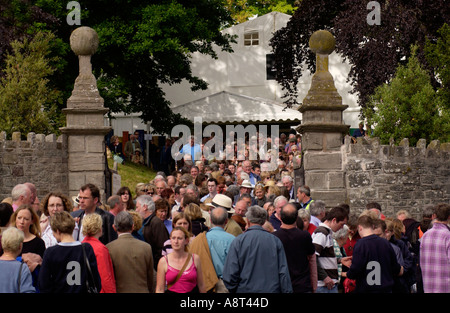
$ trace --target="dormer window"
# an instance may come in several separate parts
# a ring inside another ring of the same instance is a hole
[[[244,34],[244,46],[252,46],[259,45],[259,32],[257,31],[250,31],[245,33]]]

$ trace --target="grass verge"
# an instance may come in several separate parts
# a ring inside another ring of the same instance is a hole
[[[117,169],[118,174],[121,176],[121,186],[126,186],[130,188],[133,198],[135,195],[135,188],[136,184],[141,183],[147,183],[152,180],[153,180],[156,175],[156,172],[147,166],[135,164],[131,162],[125,162],[125,164],[118,164]],[[108,165],[110,169],[113,169],[114,165],[113,159],[108,159]]]

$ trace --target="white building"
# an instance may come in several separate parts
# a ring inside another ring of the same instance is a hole
[[[297,126],[301,120],[301,114],[296,108],[281,110],[277,108],[284,108],[281,86],[275,80],[270,77],[270,56],[272,52],[269,42],[274,32],[285,26],[292,16],[277,12],[267,14],[221,31],[231,35],[237,35],[236,44],[232,44],[233,53],[223,52],[216,48],[218,59],[198,53],[192,53],[192,74],[199,77],[208,82],[208,89],[193,92],[190,88],[190,84],[186,81],[175,85],[161,85],[166,96],[172,105],[172,110],[192,120],[196,116],[201,116],[204,122],[221,124],[229,122],[236,123],[245,122],[262,123],[266,122],[288,124],[292,127]],[[344,111],[344,122],[352,128],[357,128],[359,121],[359,109],[356,95],[350,94],[351,86],[346,80],[351,67],[334,51],[329,58],[329,71],[333,76],[336,88],[343,100],[343,104],[350,106]],[[111,121],[111,125],[119,136],[125,131],[132,131],[136,129],[148,129],[137,116],[125,118],[117,115],[117,119]],[[306,95],[310,87],[312,74],[306,70],[299,82],[299,104]],[[256,107],[246,109],[246,105],[251,105]],[[268,110],[269,106],[276,109]]]

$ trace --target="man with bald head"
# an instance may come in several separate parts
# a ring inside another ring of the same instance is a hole
[[[248,201],[243,200],[239,200],[235,205],[234,210],[235,210],[235,214],[240,215],[240,216],[245,217],[245,215],[249,206],[247,202]]]
[[[211,255],[212,260],[217,276],[219,280],[216,286],[216,292],[221,293],[227,293],[228,291],[224,285],[222,277],[223,269],[230,245],[235,238],[235,236],[226,232],[224,229],[228,221],[228,211],[222,207],[218,207],[211,210],[211,218],[212,228],[206,233],[206,237]]]
[[[278,231],[272,233],[281,240],[285,252],[294,293],[301,293],[312,292],[316,289],[313,281],[312,283],[310,273],[316,271],[316,269],[310,267],[316,265],[316,263],[308,261],[315,256],[315,248],[312,242],[311,235],[306,231],[298,229],[297,226],[298,211],[295,205],[291,203],[287,203],[280,209],[281,222],[281,226]]]

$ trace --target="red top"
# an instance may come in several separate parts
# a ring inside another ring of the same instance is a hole
[[[106,246],[95,237],[87,236],[82,242],[89,243],[92,247],[94,251],[96,257],[99,274],[101,279],[101,283],[102,287],[100,293],[116,293],[116,283],[114,275],[114,271],[112,261],[108,250]]]
[[[350,238],[351,237],[348,237],[346,243],[344,244],[344,248],[347,256],[352,256],[354,247],[357,241],[361,238],[358,232],[356,232],[356,234]]]
[[[313,225],[315,224],[310,223],[308,227],[308,229],[305,229],[311,234],[312,236],[312,234],[317,227],[318,226]]]

